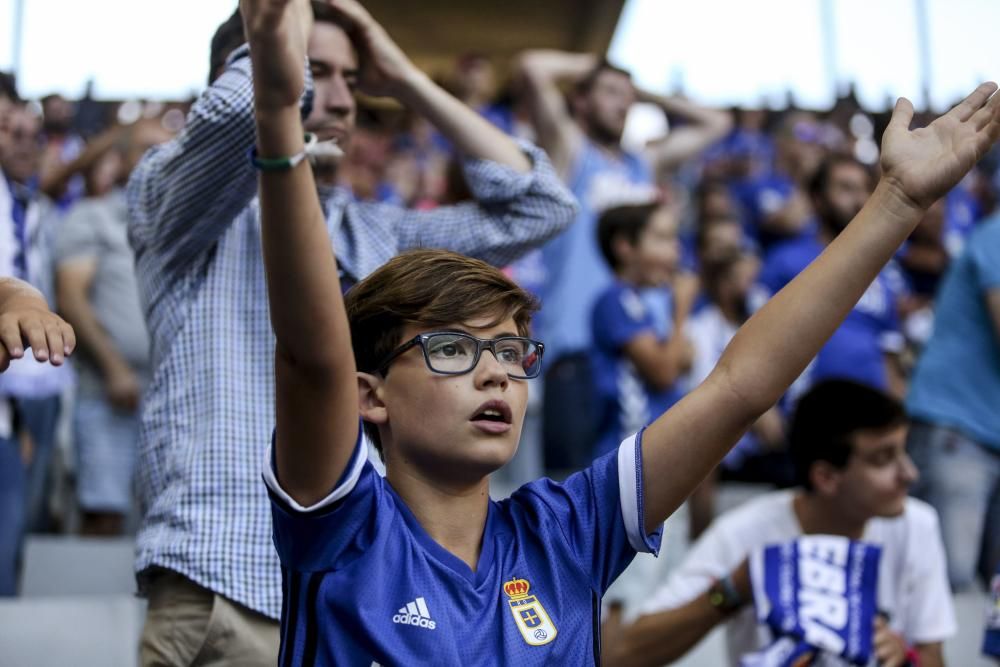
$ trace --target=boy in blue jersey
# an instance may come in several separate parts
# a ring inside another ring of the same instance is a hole
[[[601,252],[616,278],[598,297],[592,310],[594,389],[596,396],[598,438],[595,449],[598,455],[609,452],[679,400],[682,395],[677,383],[679,377],[690,369],[694,349],[682,332],[696,295],[698,281],[677,272],[681,255],[675,215],[669,208],[655,203],[615,207],[604,212],[598,220],[597,235]]]
[[[824,255],[744,325],[708,379],[650,426],[560,485],[544,479],[524,486],[505,502],[490,501],[488,475],[510,459],[516,448],[527,397],[526,379],[539,373],[542,345],[523,337],[532,300],[498,272],[479,262],[445,252],[417,251],[396,258],[354,287],[344,303],[310,168],[302,159],[304,143],[298,102],[310,12],[300,0],[243,0],[242,7],[254,68],[262,238],[272,325],[276,334],[276,429],[264,476],[272,496],[275,544],[283,566],[282,664],[585,665],[599,661],[598,615],[601,595],[638,550],[657,550],[657,529],[764,409],[772,405],[820,347],[929,206],[976,162],[1000,134],[1000,97],[986,104],[996,85],[985,85],[929,129],[909,132],[912,106],[900,101],[884,141],[884,181],[864,210]],[[361,88],[376,94],[399,59],[388,47],[373,55],[361,77]],[[384,480],[366,460],[359,420],[379,444],[387,466]],[[329,0],[359,30],[379,30],[360,6],[349,0]],[[454,128],[457,141],[483,150],[505,150],[482,134]]]

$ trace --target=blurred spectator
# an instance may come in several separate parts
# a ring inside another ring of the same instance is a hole
[[[907,445],[923,476],[914,493],[931,503],[941,515],[951,583],[957,590],[971,586],[978,572],[985,583],[1000,564],[1000,214],[982,223],[971,233],[964,254],[954,261],[943,279],[935,310],[934,331],[916,367],[906,407],[915,422]]]
[[[796,237],[809,231],[813,215],[808,189],[809,184],[827,153],[830,145],[835,143],[836,133],[827,125],[820,122],[812,112],[792,111],[784,117],[777,133],[774,166],[762,173],[748,169],[749,177],[734,182],[734,192],[742,207],[747,233],[765,249],[777,242]]]
[[[719,263],[725,262],[744,253],[750,254],[738,219],[734,217],[720,217],[702,218],[698,227],[696,237],[696,255],[697,265],[703,270],[711,267]],[[752,274],[756,277],[756,271]]]
[[[596,433],[588,387],[592,386],[590,312],[598,295],[611,284],[612,274],[600,257],[595,230],[599,212],[616,205],[655,201],[654,173],[663,168],[677,165],[724,137],[732,125],[727,113],[703,108],[678,98],[665,98],[637,90],[627,72],[589,54],[575,54],[552,51],[528,51],[519,58],[519,68],[539,141],[581,204],[575,225],[542,249],[547,281],[541,294],[543,306],[537,321],[540,336],[546,341],[547,361],[544,391],[544,420],[546,463],[549,468],[579,468],[587,462]],[[628,113],[636,101],[651,102],[688,123],[654,144],[647,157],[625,151],[620,143]],[[573,86],[568,106],[559,84],[570,81]]]
[[[905,381],[898,357],[905,346],[900,328],[898,306],[900,298],[907,290],[899,269],[890,263],[881,273],[791,390],[792,399],[818,380],[833,377],[850,378],[890,392],[899,397],[905,392]],[[854,158],[840,155],[832,157],[823,162],[810,183],[809,190],[818,223],[816,232],[783,242],[768,252],[751,300],[754,311],[782,288],[819,256],[827,245],[833,241],[859,211],[871,193],[872,179],[869,169]]]
[[[59,94],[45,96],[41,101],[45,147],[39,171],[43,180],[49,179],[51,173],[77,158],[84,149],[84,141],[73,129],[74,105]],[[83,177],[75,176],[62,184],[62,190],[51,195],[61,208],[66,209],[85,194]]]
[[[921,297],[925,301],[931,301],[937,290],[938,284],[946,269],[950,258],[944,243],[945,198],[932,205],[899,254],[898,259],[900,267],[905,273],[914,297]]]
[[[625,667],[637,665],[657,666],[678,659],[720,623],[724,623],[730,664],[736,666],[744,655],[771,643],[770,632],[756,623],[746,563],[747,555],[764,545],[785,543],[802,535],[838,535],[882,546],[878,580],[878,602],[889,623],[873,630],[880,663],[901,665],[912,648],[921,666],[943,665],[941,642],[956,632],[956,621],[947,584],[943,548],[934,509],[906,495],[917,473],[905,450],[906,424],[901,404],[887,395],[851,381],[832,380],[815,386],[799,403],[790,432],[790,446],[802,489],[767,493],[719,517],[692,547],[685,560],[663,587],[652,593],[639,620],[624,628],[615,615],[604,626],[605,664]]]
[[[62,392],[73,379],[67,366],[40,365],[29,359],[15,360],[0,378],[0,397],[5,415],[0,415],[0,540],[0,595],[13,595],[16,591],[16,565],[24,530],[44,527],[48,474]],[[7,115],[7,134],[0,149],[0,276],[20,278],[32,284],[52,303],[51,245],[54,232],[52,204],[38,190],[38,170],[43,145],[40,120],[26,105],[16,103]]]
[[[773,169],[775,154],[774,140],[767,132],[768,114],[764,109],[733,109],[736,126],[728,136],[705,153],[705,175],[710,178],[719,178],[729,181],[746,181],[764,175]]]
[[[493,102],[496,94],[496,73],[493,64],[489,58],[483,54],[475,53],[469,53],[459,58],[456,62],[452,85],[453,91],[457,98],[473,109],[481,113],[485,112]]]
[[[131,170],[146,149],[171,138],[158,122],[152,120],[113,130],[117,142],[109,154],[119,155],[116,188],[107,194],[79,202],[67,215],[56,243],[56,289],[59,311],[76,331],[78,346],[73,362],[78,374],[74,421],[78,502],[83,514],[81,532],[87,535],[116,535],[122,532],[124,520],[133,505],[132,483],[139,424],[137,411],[142,392],[149,381],[149,343],[136,283],[133,254],[127,239],[127,212],[123,187]]]
[[[720,220],[704,228],[700,248],[700,278],[707,301],[690,319],[684,332],[695,346],[691,373],[684,379],[685,389],[690,390],[705,380],[715,367],[725,348],[748,317],[747,297],[759,269],[759,262],[756,257],[729,243],[729,239],[718,232],[729,229],[738,244],[740,231],[739,222]],[[749,457],[757,456],[777,450],[784,445],[784,428],[781,414],[776,407],[764,414],[726,456],[721,465],[728,469],[739,469]],[[710,523],[715,513],[715,493],[718,471],[714,471],[695,491],[689,499],[690,523],[690,539],[695,540]],[[773,481],[783,481],[774,466],[768,466],[774,473]]]
[[[10,119],[13,112],[19,105],[19,97],[16,88],[15,81],[13,76],[4,72],[0,72],[0,148],[9,141],[10,127]]]
[[[682,396],[676,381],[690,368],[693,352],[691,342],[681,333],[694,301],[696,284],[688,277],[679,277],[680,248],[677,238],[676,214],[666,207],[654,203],[615,207],[601,214],[597,229],[601,251],[614,274],[613,282],[597,297],[592,313],[594,386],[598,428],[598,438],[593,457],[610,451],[665,411]],[[654,312],[641,295],[645,290],[671,290],[673,312]],[[679,290],[670,288],[679,280],[682,284]]]

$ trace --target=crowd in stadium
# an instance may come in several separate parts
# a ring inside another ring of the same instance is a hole
[[[951,594],[990,586],[1000,569],[1000,207],[1000,97],[983,85],[941,118],[901,102],[890,113],[869,112],[848,94],[830,110],[717,108],[639,89],[627,71],[594,54],[529,49],[508,62],[465,53],[449,72],[421,73],[358,2],[245,0],[212,40],[210,81],[197,100],[167,105],[21,98],[14,77],[0,73],[0,486],[0,596],[17,596],[25,537],[33,532],[135,537],[137,590],[149,603],[140,649],[142,664],[422,664],[430,654],[441,664],[669,664],[723,623],[732,665],[839,664],[942,665],[942,645],[958,631]],[[668,130],[635,149],[623,147],[626,120],[637,103],[660,108]],[[735,480],[768,489],[726,512],[718,509],[719,488]],[[985,653],[1000,657],[1000,610],[975,634]],[[665,572],[632,557],[661,549],[686,545]]]

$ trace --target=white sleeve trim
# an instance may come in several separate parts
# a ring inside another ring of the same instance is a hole
[[[645,553],[651,551],[646,542],[641,512],[640,485],[637,452],[639,444],[638,435],[633,435],[623,441],[618,450],[618,474],[620,501],[626,532],[630,546],[637,552]]]
[[[334,489],[328,496],[307,507],[302,506],[291,497],[280,485],[275,474],[273,452],[273,443],[267,448],[263,476],[264,481],[268,488],[289,507],[296,512],[313,512],[334,504],[345,497],[352,491],[361,475],[364,465],[367,460],[367,449],[365,445],[365,440],[362,435],[364,431],[360,431],[349,466],[349,471],[342,479],[341,484]]]

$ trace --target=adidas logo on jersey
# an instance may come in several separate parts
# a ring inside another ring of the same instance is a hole
[[[414,601],[399,609],[392,619],[393,623],[416,626],[432,630],[436,629],[436,623],[430,618],[430,614],[425,601],[424,597],[417,597]]]

